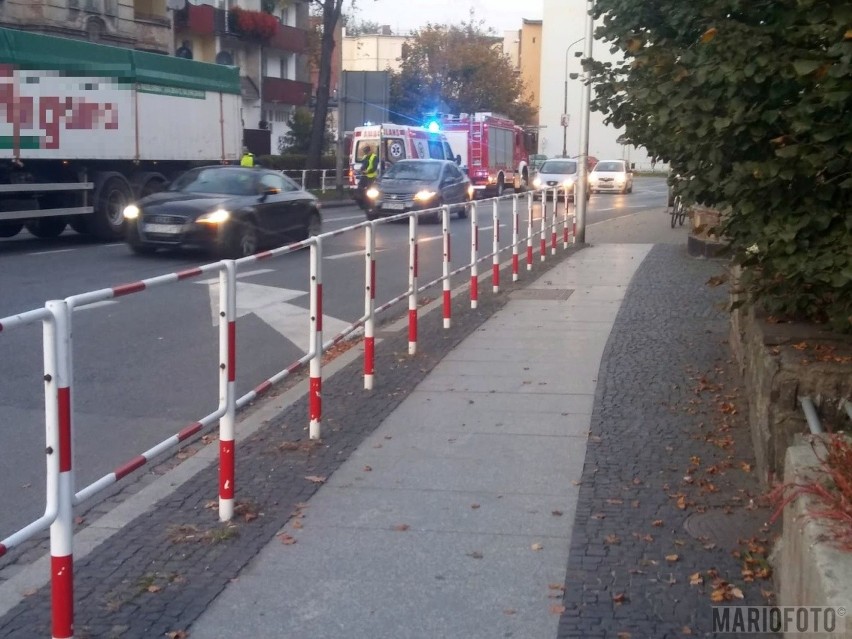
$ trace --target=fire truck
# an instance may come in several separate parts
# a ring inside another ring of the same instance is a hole
[[[472,184],[478,196],[501,196],[506,188],[513,188],[518,192],[528,187],[530,174],[529,161],[530,142],[528,133],[508,118],[489,112],[478,112],[473,114],[441,115],[440,126],[452,147],[461,157],[461,165],[466,168]]]

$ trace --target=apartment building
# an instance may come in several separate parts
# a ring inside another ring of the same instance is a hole
[[[286,122],[296,107],[309,105],[312,89],[308,56],[309,9],[307,0],[213,0],[206,2],[185,3],[174,15],[174,32],[178,55],[190,55],[197,60],[239,66],[241,75],[243,111],[244,143],[256,155],[281,152],[288,129]]]

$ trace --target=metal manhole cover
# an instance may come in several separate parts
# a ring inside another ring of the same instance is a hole
[[[515,300],[553,300],[558,301],[567,300],[574,291],[573,289],[534,289],[527,288],[514,291],[510,294],[510,299]]]
[[[727,514],[724,510],[717,509],[699,513],[691,513],[683,523],[684,530],[694,538],[711,542],[720,547],[731,549],[738,548],[740,540],[748,539],[761,533],[761,529],[766,522],[766,513],[761,511],[740,511],[735,514]]]

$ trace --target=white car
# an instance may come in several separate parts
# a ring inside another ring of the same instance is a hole
[[[589,186],[592,193],[603,192],[632,193],[633,187],[633,172],[631,164],[624,160],[600,160],[589,175]]]
[[[553,158],[544,161],[533,180],[533,185],[537,192],[535,197],[540,197],[542,191],[546,191],[546,197],[551,198],[553,189],[558,189],[559,198],[567,193],[569,200],[573,200],[578,174],[578,164],[576,160],[567,158]],[[589,195],[588,189],[586,195],[588,200]]]

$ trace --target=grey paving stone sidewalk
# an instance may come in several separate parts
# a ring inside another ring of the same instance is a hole
[[[745,566],[746,552],[760,560],[768,534],[759,530],[769,513],[758,498],[761,489],[751,471],[752,450],[737,391],[738,379],[727,344],[726,287],[712,288],[705,283],[722,270],[722,263],[688,258],[682,245],[656,245],[635,274],[612,331],[601,364],[564,588],[564,610],[559,623],[558,638],[668,639],[676,637],[711,636],[711,605],[768,605],[771,581],[744,578],[743,569],[764,564]],[[721,601],[713,604],[713,591]]]

